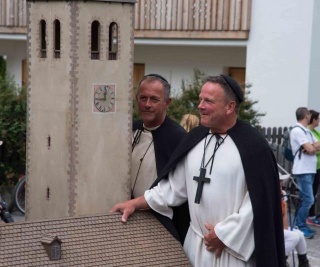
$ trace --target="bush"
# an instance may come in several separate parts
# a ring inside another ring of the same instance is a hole
[[[25,172],[26,156],[26,144],[25,140],[26,132],[26,88],[18,88],[15,84],[13,78],[2,73],[0,77],[0,138],[4,144],[0,147],[1,151],[0,158],[0,185],[11,186],[17,182],[19,176]]]

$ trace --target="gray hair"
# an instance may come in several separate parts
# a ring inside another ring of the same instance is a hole
[[[149,82],[158,81],[162,83],[164,91],[165,95],[165,100],[168,100],[170,98],[171,90],[171,86],[166,79],[161,76],[162,75],[154,74],[151,74],[144,76],[141,80],[138,86],[137,94],[138,94],[140,87],[141,83],[145,81],[149,83]]]

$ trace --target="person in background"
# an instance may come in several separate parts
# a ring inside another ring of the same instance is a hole
[[[320,226],[320,220],[318,220],[316,212],[316,194],[317,196],[320,180],[320,152],[317,152],[317,168],[313,183],[313,193],[315,201],[314,202],[309,211],[309,216],[307,219],[307,224],[310,225],[316,226]],[[312,133],[317,140],[318,141],[320,141],[320,132],[315,129],[315,128],[319,126],[319,112],[313,110],[309,110],[310,114],[310,119],[309,123],[308,128]]]
[[[132,198],[139,196],[152,186],[153,183],[159,175],[175,149],[182,139],[186,132],[179,124],[168,117],[166,112],[171,102],[170,93],[171,87],[167,80],[162,76],[158,74],[148,74],[142,78],[137,88],[136,98],[140,119],[133,122],[132,158],[131,194]],[[175,228],[167,218],[157,214],[158,219],[169,229]],[[182,242],[182,237],[186,234],[176,233],[173,229],[174,236]],[[173,221],[175,222],[180,219],[179,210],[177,208]],[[187,206],[183,206],[181,209],[187,209]],[[188,231],[186,225],[184,232]]]
[[[176,149],[165,169],[155,182],[155,186],[139,197],[128,201],[116,204],[110,211],[123,213],[121,220],[125,223],[135,210],[150,208],[170,218],[172,217],[172,208],[188,201],[191,220],[189,229],[184,243],[183,248],[192,266],[209,266],[226,267],[230,266],[245,267],[285,267],[284,241],[278,169],[274,155],[267,142],[256,129],[238,119],[239,108],[244,99],[243,91],[235,80],[225,75],[207,77],[199,96],[200,102],[198,106],[201,117],[201,126],[195,128],[186,135]]]
[[[180,124],[184,129],[188,132],[194,128],[198,126],[199,126],[199,120],[198,116],[191,114],[184,114],[182,118]]]
[[[282,191],[282,210],[283,222],[284,232],[285,250],[285,254],[287,259],[289,255],[295,248],[296,250],[298,255],[298,259],[299,263],[298,267],[310,267],[309,262],[307,256],[307,246],[306,241],[304,235],[300,230],[294,228],[290,228],[287,213],[288,215],[287,204],[287,198],[286,193],[285,191],[281,189]],[[288,262],[286,266],[289,266]]]
[[[298,209],[296,217],[296,225],[304,234],[305,238],[313,238],[315,230],[309,228],[306,222],[310,209],[314,202],[313,189],[312,187],[316,171],[317,161],[316,153],[320,150],[320,144],[307,127],[310,121],[310,113],[308,109],[304,107],[301,107],[296,110],[296,116],[297,120],[296,127],[293,127],[290,133],[290,142],[294,158],[292,172],[297,182],[299,190],[299,195],[301,202]]]

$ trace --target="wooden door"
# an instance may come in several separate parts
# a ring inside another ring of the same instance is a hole
[[[245,73],[246,69],[245,68],[231,67],[229,69],[229,75],[237,81],[243,90],[245,90]]]
[[[141,64],[135,63],[134,65],[133,82],[133,89],[136,90],[138,86],[140,80],[144,77],[145,73],[145,64]]]

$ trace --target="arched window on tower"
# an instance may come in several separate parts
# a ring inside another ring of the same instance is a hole
[[[92,22],[91,29],[91,59],[96,60],[100,59],[99,58],[99,45],[100,23],[96,20]]]
[[[45,20],[41,20],[40,23],[40,56],[41,58],[45,58],[47,57],[47,53],[46,32],[46,24]]]
[[[112,22],[109,27],[109,60],[117,60],[118,46],[118,25],[114,22]]]
[[[54,57],[56,58],[60,58],[61,40],[61,32],[60,21],[56,19],[55,21],[54,19]]]

